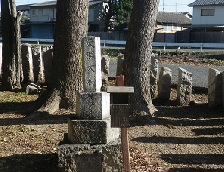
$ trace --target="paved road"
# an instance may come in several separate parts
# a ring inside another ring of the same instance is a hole
[[[172,70],[172,75],[173,73],[172,79],[172,83],[176,84],[177,83],[178,71],[178,67],[181,67],[187,70],[192,73],[193,85],[194,86],[207,88],[208,86],[208,71],[209,67],[196,66],[186,65],[177,65],[163,64],[159,64],[159,68],[160,70],[161,66],[168,67]],[[109,73],[109,77],[114,77],[116,74],[116,61],[112,61],[114,62],[110,62]],[[215,67],[215,69],[222,71],[224,71],[224,67]]]

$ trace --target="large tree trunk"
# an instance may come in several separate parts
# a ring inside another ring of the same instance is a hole
[[[125,71],[125,85],[134,86],[135,91],[133,96],[131,98],[131,104],[134,115],[148,114],[152,114],[155,112],[155,108],[152,102],[150,92],[150,64],[151,58],[152,44],[154,33],[156,17],[157,16],[159,0],[133,0],[133,9],[130,21],[130,23],[125,51],[124,61],[125,67],[124,65]]]
[[[76,100],[76,94],[83,89],[82,78],[81,44],[82,38],[87,35],[88,11],[88,0],[57,0],[57,15],[55,35],[54,41],[53,58],[53,80],[52,84],[48,90],[47,95],[43,95],[40,99],[47,98],[42,105],[38,112],[46,112],[51,114],[60,108],[59,107],[68,109],[75,110]]]
[[[2,33],[3,45],[2,52],[3,56],[2,61],[2,85],[1,85],[3,90],[12,90],[17,88],[21,88],[21,67],[22,69],[21,62],[21,49],[20,36],[21,38],[20,29],[20,24],[22,13],[20,12],[16,12],[15,0],[2,0],[1,3],[1,9],[2,13],[1,17],[2,23]]]

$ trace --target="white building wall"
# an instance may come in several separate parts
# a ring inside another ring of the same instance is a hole
[[[224,11],[224,6],[194,6],[193,9],[193,14],[192,25],[224,25],[224,15],[223,17]],[[215,13],[214,16],[201,16],[201,9],[215,9]]]
[[[56,19],[56,8],[45,8],[37,9],[33,8],[35,9],[30,9],[30,21],[33,22],[42,22],[55,21]]]

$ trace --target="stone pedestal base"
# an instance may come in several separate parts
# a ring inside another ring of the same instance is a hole
[[[110,118],[106,118],[108,119],[100,120],[71,120],[71,118],[68,122],[68,138],[71,143],[76,144],[106,144],[119,138],[120,134],[120,129],[118,128],[111,128],[111,122]]]
[[[108,172],[122,172],[123,170],[121,147],[121,146],[120,142],[116,141],[117,142],[112,142],[108,144],[90,146],[89,144],[66,144],[59,146],[58,151],[58,164],[59,172],[103,172],[101,171]]]

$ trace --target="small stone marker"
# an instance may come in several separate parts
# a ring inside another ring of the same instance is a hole
[[[39,68],[38,79],[38,83],[45,83],[44,67],[43,57],[42,48],[43,47],[39,46]]]
[[[21,49],[22,65],[24,79],[23,82],[24,83],[34,82],[34,78],[33,65],[33,61],[31,45],[29,44],[22,44]]]
[[[209,68],[208,85],[208,106],[210,107],[214,107],[222,105],[222,76],[221,72],[215,69],[211,68]]]
[[[170,68],[166,67],[161,67],[160,74],[159,74],[158,91],[158,97],[160,101],[168,101],[170,97],[171,88],[172,72]]]
[[[177,93],[177,101],[180,106],[185,106],[189,105],[191,99],[192,91],[192,73],[191,73],[184,69],[180,67],[178,69],[178,76]]]

